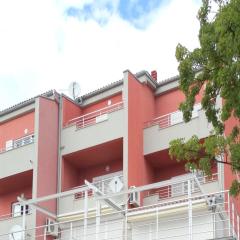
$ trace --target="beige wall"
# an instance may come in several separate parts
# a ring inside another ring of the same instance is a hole
[[[34,142],[30,144],[26,145],[0,154],[0,179],[29,170],[33,169],[33,165],[32,164],[34,160]]]

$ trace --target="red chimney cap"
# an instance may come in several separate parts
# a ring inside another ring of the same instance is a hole
[[[157,81],[157,72],[158,71],[155,70],[151,71],[151,76],[153,79],[153,80]]]

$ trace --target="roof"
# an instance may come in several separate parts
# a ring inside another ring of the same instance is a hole
[[[25,106],[27,106],[31,104],[36,100],[34,99],[41,96],[45,97],[49,97],[53,95],[55,91],[56,90],[50,90],[46,92],[38,95],[34,97],[19,103],[1,111],[0,112],[0,116],[2,116],[5,114],[12,112],[21,108]],[[83,95],[75,100],[77,102],[80,100],[84,100],[95,96],[113,88],[119,86],[123,84],[123,79],[116,81],[102,87],[93,91]],[[138,78],[144,75],[148,75],[147,76],[150,80],[156,87],[160,87],[169,83],[180,80],[179,79],[179,75],[174,76],[170,78],[168,78],[160,82],[156,82],[156,81],[152,79],[151,75],[145,70],[138,72],[134,75]]]
[[[179,81],[180,79],[180,75],[176,75],[172,77],[171,77],[161,81],[161,82],[158,83],[158,85],[159,87],[175,81]],[[202,69],[204,68],[200,67],[194,70],[195,75],[196,74],[202,71]]]
[[[123,84],[123,80],[122,79],[117,81],[116,81],[102,87],[98,89],[93,91],[81,96],[82,97],[77,98],[76,101],[77,101],[81,98],[83,100],[85,100],[86,99],[97,95],[108,90],[121,85]]]
[[[81,96],[81,97],[77,98],[76,101],[79,101],[80,99],[81,98],[83,100],[87,99],[102,93],[108,90],[121,85],[123,84],[123,79],[116,81],[102,87],[86,94]],[[135,75],[137,78],[143,76],[143,75],[147,75],[149,79],[154,83],[152,84],[156,84],[156,81],[152,79],[151,75],[145,70],[143,70],[141,71],[136,73]]]
[[[36,96],[19,103],[3,110],[1,111],[0,112],[0,117],[4,115],[12,112],[21,108],[29,105],[35,102],[35,98],[42,96],[43,97],[48,97],[53,96],[53,95],[55,91],[56,90],[50,90],[46,92],[38,95]]]
[[[177,75],[163,80],[162,81],[158,82],[158,87],[160,87],[167,84],[172,82],[177,81],[181,78],[179,77],[181,76]]]
[[[158,84],[156,80],[153,79],[151,75],[150,75],[148,71],[144,70],[142,71],[141,71],[135,74],[136,77],[138,78],[145,75],[147,76],[150,83],[154,88],[157,88]]]

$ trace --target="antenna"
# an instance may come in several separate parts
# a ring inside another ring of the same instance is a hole
[[[80,87],[79,83],[78,83],[74,81],[70,83],[68,90],[70,96],[75,100],[80,94]]]

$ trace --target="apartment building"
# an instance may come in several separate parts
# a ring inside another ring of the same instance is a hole
[[[72,239],[96,240],[119,239],[235,239],[240,240],[239,220],[240,208],[240,200],[229,197],[229,186],[234,177],[229,166],[218,164],[212,165],[212,176],[208,177],[199,172],[186,172],[183,164],[169,158],[169,141],[179,137],[188,138],[195,134],[202,140],[209,136],[212,126],[208,122],[201,107],[201,93],[197,98],[190,123],[183,123],[182,113],[178,111],[179,103],[185,99],[178,87],[179,76],[158,83],[155,70],[150,74],[145,71],[134,74],[127,70],[123,74],[123,79],[84,95],[74,100],[55,91],[50,91],[9,108],[0,113],[0,239]],[[224,134],[229,134],[234,119],[230,119]],[[220,108],[222,99],[218,98],[217,104]]]

